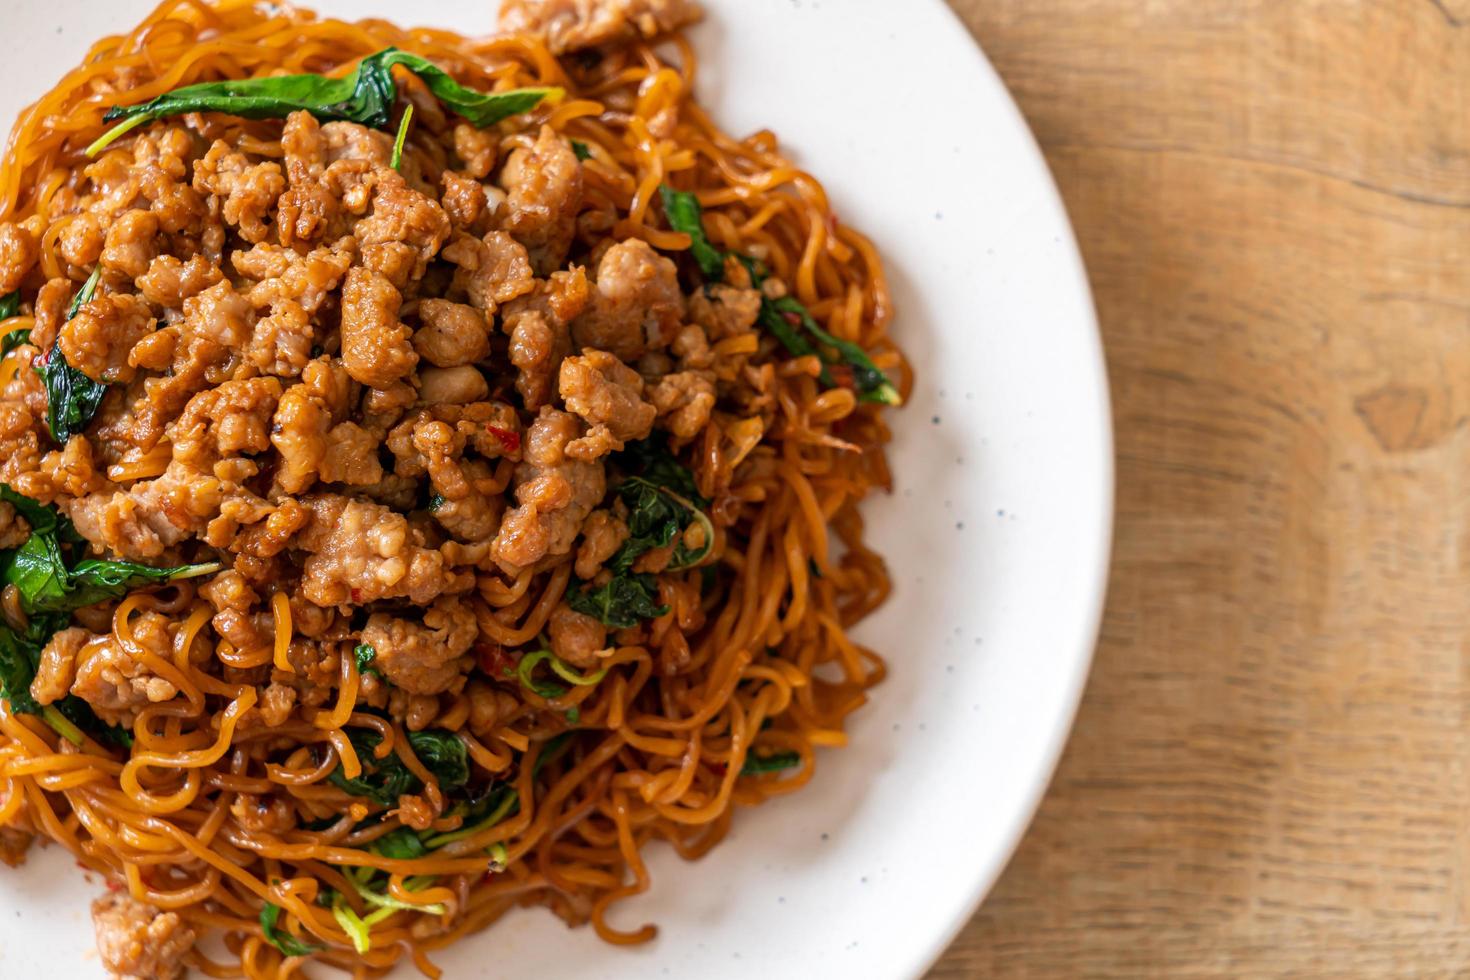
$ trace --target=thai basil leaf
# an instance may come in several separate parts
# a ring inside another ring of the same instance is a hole
[[[48,396],[47,424],[53,439],[62,446],[74,435],[81,433],[96,414],[106,390],[106,385],[93,380],[67,363],[59,347],[54,348],[36,364]]]
[[[656,605],[657,583],[653,575],[626,572],[615,576],[599,588],[579,587],[575,582],[568,591],[567,598],[572,609],[594,617],[610,627],[629,628],[637,626],[641,621],[665,615],[670,611],[668,605]]]
[[[33,533],[50,534],[73,542],[79,540],[69,521],[56,510],[22,494],[5,484],[0,483],[0,501],[8,503],[28,522]]]
[[[0,358],[8,354],[17,347],[30,342],[30,331],[26,329],[17,329],[9,332],[0,337]],[[16,290],[0,297],[0,321],[17,316],[20,312],[20,292]]]
[[[740,772],[740,776],[745,776],[780,771],[801,765],[801,754],[794,751],[783,751],[764,756],[748,754]]]
[[[278,905],[268,903],[262,907],[259,918],[264,938],[286,957],[306,956],[326,948],[319,945],[308,945],[289,933],[279,931],[276,926],[282,910]]]
[[[647,439],[628,443],[624,450],[615,455],[614,460],[622,471],[632,476],[638,476],[678,494],[700,508],[709,507],[710,501],[699,494],[693,474],[667,447],[667,440],[663,433],[656,433]]]
[[[859,345],[835,337],[823,329],[810,315],[806,307],[792,296],[775,299],[763,298],[758,321],[795,357],[817,354],[823,363],[820,379],[825,387],[848,386],[856,390],[860,400],[898,406],[903,401],[896,388]],[[664,184],[661,188],[665,211],[672,229],[691,236],[691,252],[707,281],[722,282],[725,258],[733,257],[744,265],[757,289],[766,276],[758,260],[738,253],[720,251],[711,244],[702,223],[702,210],[695,194],[676,191]]]
[[[102,722],[95,714],[89,704],[75,695],[69,695],[49,705],[42,706],[31,696],[30,687],[38,669],[42,649],[53,634],[67,626],[65,617],[39,615],[31,617],[24,633],[0,622],[0,693],[14,713],[40,715],[55,729],[75,742],[77,732],[85,733],[100,743],[126,748],[132,745],[132,735],[127,729]]]
[[[442,791],[448,793],[465,786],[469,779],[468,753],[464,743],[452,733],[445,731],[424,730],[408,733],[408,741],[418,759],[436,778]]]
[[[328,780],[351,795],[366,798],[384,806],[395,806],[400,796],[417,792],[424,784],[402,762],[395,752],[382,759],[374,758],[373,751],[381,741],[381,736],[372,730],[354,729],[347,733],[362,766],[362,773],[356,778],[350,779],[345,776],[340,765],[329,774]],[[466,785],[469,777],[468,757],[464,744],[450,732],[426,731],[408,733],[408,742],[417,758],[437,779],[443,792],[447,793]]]
[[[312,74],[278,76],[202,83],[179,88],[140,104],[112,107],[103,118],[105,122],[122,121],[86,149],[91,157],[128,130],[147,121],[192,112],[221,112],[252,119],[282,118],[297,110],[306,110],[322,121],[344,120],[379,129],[387,128],[397,92],[390,68],[400,64],[419,77],[438,99],[473,125],[483,128],[535,107],[544,99],[562,94],[558,88],[527,88],[490,94],[463,87],[430,60],[390,47],[366,57],[346,76],[333,78]]]
[[[0,484],[0,500],[10,503],[31,526],[29,538],[17,549],[0,554],[0,584],[16,586],[25,612],[29,615],[40,613],[64,613],[108,599],[120,597],[135,588],[190,578],[218,570],[217,562],[160,568],[127,561],[84,559],[70,566],[62,546],[79,541],[71,522],[55,510]]]
[[[821,380],[829,387],[837,385],[837,376],[850,376],[851,385],[857,392],[860,400],[891,405],[900,405],[903,399],[883,371],[876,367],[865,351],[855,343],[835,337],[820,326],[802,303],[789,295],[776,300],[764,299],[759,320],[795,357],[816,352],[823,361]],[[813,338],[818,346],[814,346],[796,332],[798,327]]]
[[[359,674],[372,673],[381,677],[381,672],[370,666],[377,655],[375,648],[369,644],[359,644],[354,649],[354,657]]]
[[[399,827],[373,842],[370,846],[373,851],[383,856],[396,859],[411,860],[424,856],[428,851],[418,834],[409,827]]]
[[[624,481],[615,491],[628,507],[629,512],[627,520],[630,536],[608,562],[616,574],[627,570],[642,553],[666,546],[678,538],[668,569],[677,570],[698,563],[709,553],[713,543],[713,529],[707,517],[674,492],[643,477],[633,477]],[[681,537],[686,528],[696,521],[705,527],[705,544],[698,550],[688,549]]]
[[[592,158],[592,154],[588,145],[583,141],[572,139],[570,141],[574,154],[579,161],[585,161]]]
[[[46,707],[54,710],[77,728],[101,744],[113,746],[124,749],[131,748],[133,744],[133,733],[125,727],[117,725],[108,725],[96,716],[92,708],[86,701],[75,695],[69,695]],[[55,722],[48,718],[48,722],[55,728]]]
[[[212,573],[220,569],[220,563],[202,563],[160,568],[127,561],[84,559],[71,568],[63,594],[35,600],[32,607],[44,611],[69,611],[123,595],[134,589],[150,585],[180,581]]]
[[[30,686],[39,665],[40,644],[14,630],[6,624],[0,623],[0,694],[9,704],[12,711],[24,714],[39,714],[42,708],[30,695]]]
[[[351,795],[365,798],[384,806],[396,806],[399,797],[413,792],[422,787],[421,781],[409,771],[394,752],[382,759],[375,758],[372,751],[382,740],[376,732],[354,729],[347,733],[362,766],[362,772],[357,778],[348,779],[340,765],[329,774],[328,780]]]
[[[623,482],[615,491],[630,510],[627,519],[630,535],[609,561],[609,566],[616,574],[625,571],[631,567],[638,557],[650,550],[667,546],[680,531],[688,515],[688,510],[662,491],[660,487],[641,477],[633,477]]]
[[[693,474],[668,449],[663,438],[653,437],[629,445],[615,457],[620,468],[632,474],[614,490],[628,508],[629,538],[609,562],[616,573],[625,570],[643,553],[678,540],[669,568],[675,570],[696,564],[706,556],[713,545],[713,528],[703,510],[711,502],[699,494]],[[699,550],[690,550],[683,544],[682,533],[695,521],[705,528],[705,543]]]
[[[26,329],[17,329],[7,333],[0,338],[0,357],[7,355],[19,346],[30,343],[30,331]]]
[[[135,584],[137,576],[130,563],[82,561],[80,582],[66,565],[62,547],[81,541],[70,521],[53,509],[0,484],[0,500],[10,504],[32,529],[22,547],[0,553],[0,584],[16,584],[28,624],[23,632],[0,622],[0,693],[17,713],[41,714],[51,726],[73,741],[83,732],[101,743],[129,747],[133,736],[124,728],[103,723],[84,700],[71,694],[43,708],[32,697],[29,690],[39,666],[41,651],[53,635],[68,626],[68,611],[112,595],[113,581]],[[151,582],[155,575],[178,571],[135,566]],[[128,568],[120,580],[112,578],[112,564]],[[105,587],[107,596],[97,594]]]
[[[713,545],[713,528],[703,510],[710,502],[699,494],[693,474],[667,449],[666,443],[656,437],[629,444],[615,459],[620,469],[631,474],[614,490],[628,508],[629,537],[607,563],[614,577],[602,587],[595,588],[573,581],[567,596],[571,607],[615,628],[635,627],[640,620],[665,615],[669,607],[656,604],[657,586],[654,577],[630,571],[637,559],[648,551],[677,542],[668,567],[673,570],[689,567],[705,559]],[[704,525],[706,542],[700,549],[689,549],[681,539],[684,532],[694,521]]]
[[[690,253],[698,265],[705,279],[711,282],[719,282],[723,279],[725,254],[710,242],[702,223],[702,208],[696,196],[692,193],[677,191],[663,184],[660,189],[665,212],[671,227],[676,231],[689,235],[691,239]]]
[[[83,431],[95,415],[106,392],[106,385],[92,379],[67,363],[58,343],[53,343],[52,348],[33,363],[33,368],[41,377],[47,393],[47,424],[53,439],[63,446],[70,437]],[[99,264],[73,299],[67,315],[68,321],[75,317],[81,306],[93,297],[102,268]]]
[[[774,336],[793,357],[800,357],[819,353],[799,331],[770,301],[762,300],[759,316],[759,321],[764,328]],[[835,384],[825,362],[821,370],[820,379],[825,386],[832,388]]]

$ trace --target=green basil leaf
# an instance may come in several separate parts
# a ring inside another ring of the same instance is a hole
[[[619,469],[629,474],[613,491],[628,508],[629,537],[607,563],[614,577],[600,588],[573,581],[567,596],[572,608],[617,629],[635,626],[642,620],[667,614],[668,607],[656,604],[657,584],[653,575],[631,573],[632,566],[645,552],[677,542],[668,568],[675,571],[702,562],[713,546],[713,527],[703,510],[710,502],[699,494],[693,474],[670,452],[664,439],[658,436],[630,444],[614,457]],[[690,524],[698,522],[705,528],[705,542],[699,549],[688,549],[681,537]]]
[[[700,508],[709,507],[710,501],[699,494],[694,476],[668,448],[666,434],[659,432],[646,439],[630,443],[613,457],[619,468],[631,476],[638,476],[662,488],[672,491]]]
[[[759,321],[795,356],[817,353],[823,362],[821,380],[829,387],[837,386],[839,374],[851,378],[851,385],[857,392],[860,400],[898,406],[903,399],[883,371],[876,367],[865,351],[858,344],[832,336],[816,322],[804,305],[793,297],[788,296],[775,300],[763,300]],[[798,333],[798,329],[813,338],[818,346],[814,346]]]
[[[418,859],[429,852],[417,833],[408,827],[399,827],[370,844],[371,850],[385,857],[407,860]]]
[[[660,189],[665,212],[671,227],[676,231],[689,235],[691,239],[690,252],[706,280],[719,283],[723,279],[725,254],[710,242],[702,223],[702,208],[695,194],[677,191],[663,184]]]
[[[90,705],[86,701],[75,695],[68,695],[49,706],[74,726],[101,744],[110,745],[122,749],[130,749],[133,744],[133,736],[131,730],[119,725],[108,725],[98,718]]]
[[[670,611],[668,605],[656,605],[657,585],[654,575],[627,572],[616,575],[603,586],[594,589],[573,581],[567,595],[569,605],[575,610],[591,616],[614,628],[629,628],[637,626],[641,621],[665,615]]]
[[[371,673],[381,677],[381,672],[370,666],[377,655],[375,648],[369,644],[359,644],[354,649],[354,657],[359,674]]]
[[[469,779],[468,753],[464,743],[451,732],[435,730],[408,732],[408,741],[418,759],[436,778],[442,791],[448,793],[465,786]]]
[[[3,583],[17,588],[24,608],[28,611],[62,611],[69,591],[69,574],[57,536],[53,533],[33,530],[28,539],[16,550],[8,554],[0,578]]]
[[[592,154],[588,145],[583,141],[572,139],[570,141],[574,154],[579,161],[585,161],[592,158]]]
[[[19,346],[30,343],[30,329],[18,329],[9,332],[0,337],[0,357],[7,355]]]
[[[31,526],[31,534],[20,548],[0,554],[0,584],[15,584],[27,614],[67,612],[111,598],[117,598],[138,587],[181,580],[218,571],[218,562],[159,568],[128,561],[84,559],[70,567],[62,546],[81,541],[70,522],[55,510],[0,484],[0,500],[10,503]]]
[[[740,776],[745,776],[780,771],[801,765],[801,754],[794,751],[783,751],[764,756],[758,756],[752,753],[748,754],[740,772]]]
[[[387,127],[397,91],[390,68],[400,64],[419,77],[438,99],[475,126],[482,128],[531,109],[548,97],[560,97],[561,88],[527,88],[497,93],[483,93],[464,87],[431,62],[419,56],[390,47],[366,57],[347,75],[333,78],[312,74],[288,75],[202,83],[179,88],[140,104],[112,107],[103,118],[105,122],[121,121],[85,150],[90,157],[135,126],[149,121],[190,112],[221,112],[252,119],[282,118],[297,110],[307,110],[322,121],[346,120],[382,130]]]
[[[833,336],[821,327],[798,300],[788,295],[777,300],[763,299],[758,321],[795,357],[817,354],[823,363],[820,379],[825,387],[847,386],[856,389],[860,400],[898,406],[903,401],[896,388],[859,345]],[[765,272],[758,260],[741,254],[723,252],[712,245],[703,226],[701,206],[693,193],[676,191],[663,184],[660,189],[666,215],[672,228],[691,237],[690,252],[707,281],[722,282],[725,258],[733,257],[744,265],[757,289],[765,278]]]
[[[259,919],[264,937],[267,941],[285,956],[290,957],[306,956],[326,948],[319,945],[308,945],[289,933],[282,932],[277,929],[277,923],[282,910],[278,905],[267,903],[261,910]]]
[[[33,534],[49,534],[73,540],[69,535],[62,533],[63,526],[70,529],[70,523],[54,509],[22,494],[5,484],[0,483],[0,500],[10,504],[29,524]]]
[[[185,580],[217,572],[222,567],[218,562],[202,563],[160,568],[127,561],[92,559],[83,559],[70,569],[65,595],[48,602],[33,602],[32,608],[47,611],[69,611],[112,598],[117,598],[136,588]]]
[[[390,48],[370,57],[380,59],[385,66],[396,64],[402,65],[419,77],[438,99],[476,127],[485,128],[512,116],[529,111],[547,98],[560,99],[564,90],[554,87],[525,88],[498,93],[484,93],[462,86],[435,64],[417,55]]]
[[[362,766],[362,773],[352,780],[345,776],[340,765],[328,775],[329,781],[351,795],[366,798],[383,806],[395,806],[401,796],[417,792],[424,785],[403,763],[395,752],[382,759],[374,758],[373,751],[381,741],[381,736],[372,730],[352,729],[347,733]],[[464,744],[452,733],[429,730],[408,733],[408,742],[415,755],[436,778],[443,792],[448,793],[465,785],[469,777],[468,756]]]
[[[374,757],[373,750],[381,741],[381,736],[371,730],[351,729],[347,733],[361,764],[362,771],[358,777],[350,779],[346,777],[340,764],[328,776],[329,781],[351,795],[365,798],[385,807],[396,806],[399,797],[413,792],[422,787],[421,781],[409,771],[394,752],[381,760]]]
[[[688,520],[689,511],[654,484],[642,477],[633,477],[623,482],[615,492],[629,508],[627,523],[630,535],[607,564],[615,574],[628,570],[640,556],[648,551],[669,545]]]
[[[39,714],[42,708],[30,695],[30,686],[38,668],[41,645],[18,633],[7,625],[0,623],[0,694],[9,704],[12,711],[23,714]]]
[[[57,342],[50,349],[34,362],[32,367],[41,377],[47,393],[47,422],[51,437],[59,444],[64,446],[71,436],[83,431],[95,415],[106,392],[106,385],[96,381],[68,364]],[[66,317],[68,321],[75,317],[81,306],[93,297],[103,267],[98,265],[74,297]]]

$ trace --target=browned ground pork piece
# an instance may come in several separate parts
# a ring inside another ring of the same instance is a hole
[[[92,913],[98,952],[104,967],[119,980],[174,980],[183,975],[185,957],[193,946],[197,936],[176,912],[162,911],[154,906],[137,900],[122,892],[109,892],[93,902]]]
[[[592,427],[588,436],[569,445],[566,452],[574,458],[592,459],[608,450],[622,450],[625,442],[646,438],[651,431],[658,410],[642,398],[645,383],[638,373],[609,353],[589,348],[582,355],[566,358],[561,365],[559,375],[559,390],[568,410],[580,416]],[[593,450],[594,445],[603,451]]]
[[[498,306],[532,291],[536,286],[530,259],[525,247],[503,231],[492,231],[479,238],[461,234],[443,250],[442,257],[456,264],[454,287],[464,292],[471,306],[488,313],[494,312]]]
[[[360,267],[349,269],[343,288],[341,327],[343,363],[353,379],[376,388],[385,388],[409,374],[417,364],[418,356],[410,343],[411,331],[397,316],[403,297],[388,279],[376,272]]]
[[[40,246],[37,234],[25,223],[18,224],[6,222],[0,224],[0,293],[8,293],[18,288],[28,272],[35,264],[40,255]]]
[[[695,21],[702,15],[699,6],[691,0],[506,0],[500,11],[500,26],[503,31],[532,33],[544,37],[552,52],[561,53],[629,41],[640,37],[649,39]]]
[[[533,268],[542,277],[560,266],[565,258],[576,230],[576,216],[583,196],[581,165],[569,143],[548,126],[543,126],[531,149],[517,149],[509,155],[500,175],[500,185],[507,191],[505,229],[528,250]]]
[[[519,506],[507,512],[490,551],[503,568],[513,572],[549,556],[568,553],[586,517],[605,495],[606,479],[602,463],[576,460],[566,455],[567,445],[583,435],[582,424],[575,416],[545,407],[525,435],[525,461],[517,468],[515,493]]]
[[[61,328],[59,346],[68,363],[92,379],[111,383],[131,380],[135,366],[129,363],[129,355],[136,344],[151,332],[156,321],[147,302],[140,297],[129,294],[111,294],[96,297],[83,305],[76,315]]]
[[[578,345],[606,350],[625,362],[635,361],[647,350],[666,346],[673,339],[683,315],[683,300],[674,263],[656,252],[641,239],[631,239],[609,247],[599,263],[591,307],[572,324],[572,337]]]
[[[440,299],[425,299],[420,302],[418,311],[420,325],[413,333],[413,345],[421,358],[438,367],[451,367],[472,364],[487,357],[490,352],[489,328],[484,315],[473,307]]]
[[[564,601],[553,612],[549,620],[548,627],[552,652],[560,658],[582,669],[594,667],[598,661],[598,652],[607,647],[607,628],[597,619],[572,609]]]
[[[172,255],[162,255],[152,260],[144,274],[136,277],[136,284],[144,298],[156,306],[171,309],[181,309],[184,301],[223,279],[220,269],[202,255],[194,255],[185,262]]]
[[[297,538],[297,546],[308,553],[303,566],[304,597],[320,606],[360,604],[388,598],[404,597],[423,605],[443,593],[465,589],[473,581],[470,575],[451,571],[439,550],[426,546],[404,516],[380,505],[328,493],[303,499],[313,518]]]
[[[690,440],[708,424],[716,401],[716,389],[713,378],[706,372],[684,371],[663,376],[650,392],[650,398],[657,410],[660,426],[671,432],[678,441]]]
[[[211,195],[219,204],[222,215],[227,224],[235,226],[242,238],[252,242],[262,242],[270,232],[266,220],[286,185],[280,166],[273,161],[253,162],[245,154],[235,151],[225,140],[216,140],[204,157],[194,164],[193,190]]]
[[[84,628],[72,627],[61,631],[52,636],[42,651],[37,672],[30,686],[31,697],[42,705],[49,704],[66,696],[75,680],[77,654],[95,636]]]
[[[284,493],[299,493],[310,487],[317,479],[329,448],[328,434],[347,411],[352,382],[342,365],[328,358],[320,358],[307,365],[302,375],[302,383],[288,388],[280,398],[273,417],[270,439],[282,458],[275,477]]]
[[[89,703],[99,716],[110,723],[130,723],[138,708],[172,699],[179,693],[171,682],[154,674],[140,658],[134,656],[111,633],[88,641],[75,652],[75,678],[70,691]],[[131,627],[135,641],[155,656],[168,661],[172,653],[172,633],[169,619],[157,613],[145,611],[132,618]]]
[[[478,626],[471,610],[459,598],[443,597],[422,613],[422,623],[379,613],[371,615],[361,634],[361,642],[372,646],[375,652],[373,666],[381,670],[395,687],[413,694],[437,694],[452,689],[474,661],[465,655],[478,634]]]
[[[434,199],[408,186],[401,175],[390,169],[376,171],[371,212],[356,224],[354,231],[365,264],[382,274],[399,289],[422,277],[430,259],[435,256],[448,238],[451,230],[449,217]]]
[[[182,542],[190,533],[199,533],[218,512],[225,497],[225,489],[216,477],[203,478],[186,463],[173,462],[158,479],[134,483],[128,490],[109,492],[105,489],[83,497],[59,499],[58,503],[82,536],[100,548],[133,560],[156,559],[167,548]]]

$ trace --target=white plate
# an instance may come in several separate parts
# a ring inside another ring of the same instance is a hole
[[[697,92],[727,130],[740,134],[769,125],[794,157],[826,183],[840,217],[871,235],[888,261],[899,315],[895,333],[920,372],[913,403],[894,416],[896,493],[866,508],[873,540],[889,560],[897,585],[891,602],[860,629],[862,638],[889,657],[893,675],[854,721],[851,748],[821,752],[816,780],[802,792],[740,813],[728,840],[704,861],[685,865],[664,847],[652,847],[653,892],[615,912],[621,924],[659,923],[660,938],[645,947],[617,950],[538,911],[522,912],[438,958],[449,977],[748,978],[896,978],[920,975],[965,922],[1003,867],[1040,797],[1066,735],[1089,663],[1104,588],[1111,513],[1111,443],[1104,368],[1086,281],[1062,205],[1022,118],[967,32],[938,0],[872,0],[705,0],[711,15],[696,35],[703,66]],[[0,977],[51,973],[99,977],[86,905],[96,891],[55,847],[17,873],[0,873]],[[153,4],[144,0],[51,0],[6,6],[3,26],[16,42],[0,65],[0,118],[7,124],[102,35],[134,25]],[[479,33],[490,29],[493,0],[321,0],[317,9],[343,17],[381,15]]]

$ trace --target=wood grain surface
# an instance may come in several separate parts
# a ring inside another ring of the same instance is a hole
[[[1066,755],[1036,820],[1005,876],[932,976],[937,980],[986,977],[1433,977],[1470,974],[1470,304],[1470,0],[950,0],[1010,85],[1049,159],[1072,215],[1096,293],[1112,377],[1119,459],[1118,527],[1110,597],[1093,675]]]

